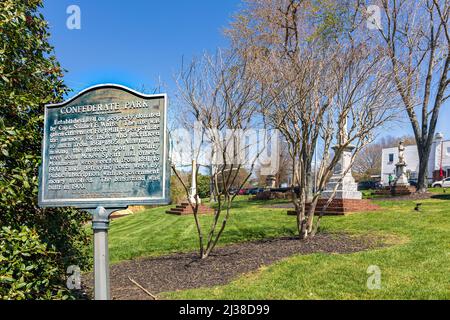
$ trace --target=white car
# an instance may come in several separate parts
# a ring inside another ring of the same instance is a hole
[[[445,179],[441,181],[434,182],[432,185],[433,188],[450,188],[450,178],[446,178],[448,179]]]

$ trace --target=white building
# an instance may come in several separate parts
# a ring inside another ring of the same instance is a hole
[[[444,177],[450,177],[450,140],[445,140],[442,134],[438,133],[436,136],[431,149],[428,171],[428,178],[430,182],[441,180],[440,174],[442,168]],[[398,147],[383,149],[382,154],[381,177],[381,181],[384,186],[389,185],[389,175],[395,176],[395,172],[396,168],[395,164],[398,163]],[[410,179],[418,179],[419,163],[419,158],[416,144],[412,146],[406,146],[405,157],[407,174]]]

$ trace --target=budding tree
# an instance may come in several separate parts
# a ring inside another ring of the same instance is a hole
[[[187,183],[181,179],[177,166],[173,164],[173,170],[183,184],[189,203],[192,208],[199,238],[200,255],[202,259],[207,258],[218,242],[230,217],[231,205],[237,194],[231,194],[230,189],[237,185],[240,190],[250,177],[260,152],[245,158],[255,141],[245,139],[247,130],[257,125],[255,92],[252,79],[246,69],[246,65],[237,60],[233,54],[220,52],[213,56],[206,54],[200,59],[194,59],[188,66],[183,65],[177,79],[180,102],[183,108],[180,117],[186,129],[195,129],[194,137],[189,154],[196,160],[199,168],[201,164],[211,168],[212,186],[212,192],[216,201],[212,223],[205,233],[198,214],[199,203],[197,195],[191,195]],[[199,170],[193,167],[194,179],[197,178]],[[245,171],[245,178],[241,175]]]
[[[259,104],[261,112],[272,126],[278,129],[288,143],[292,166],[292,197],[297,215],[297,227],[301,240],[314,236],[318,229],[320,218],[314,221],[316,206],[336,168],[340,163],[344,151],[352,150],[352,160],[362,147],[372,140],[377,129],[393,117],[391,106],[394,92],[390,76],[386,72],[386,60],[383,55],[365,44],[364,34],[349,16],[343,18],[345,10],[339,5],[329,2],[321,8],[315,7],[313,1],[279,0],[249,0],[246,8],[235,20],[229,33],[233,44],[239,51],[242,59],[252,66],[250,70],[264,93]],[[320,159],[315,170],[316,189],[312,190],[313,172],[313,160],[316,155]],[[335,189],[327,204],[331,204]]]

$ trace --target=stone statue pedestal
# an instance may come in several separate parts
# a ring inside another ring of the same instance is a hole
[[[406,168],[407,164],[405,163],[397,163],[396,166],[396,172],[397,178],[395,182],[395,186],[406,186],[406,187],[410,186],[408,179],[408,178],[406,175]]]
[[[382,190],[378,190],[374,193],[377,195],[390,196],[405,196],[413,194],[416,191],[414,187],[410,186],[408,178],[406,174],[406,168],[407,164],[404,162],[400,162],[396,164],[396,175],[397,177],[392,186],[386,187]]]
[[[406,174],[406,168],[407,164],[403,161],[396,164],[396,175],[397,177],[392,187],[390,187],[390,192],[392,196],[404,196],[409,195],[415,192],[415,188],[410,186],[408,178]]]
[[[266,187],[269,188],[275,188],[276,186],[276,177],[274,175],[270,175],[266,177]]]
[[[355,148],[354,146],[349,146],[344,151],[338,163],[335,168],[334,173],[317,204],[315,211],[316,214],[320,214],[325,205],[327,204],[329,199],[334,195],[333,199],[323,214],[328,215],[346,215],[354,212],[379,210],[381,208],[374,204],[369,200],[362,199],[362,193],[358,191],[358,187],[352,175],[351,170],[347,170],[351,165],[352,153]],[[296,215],[296,211],[288,211],[288,215]],[[306,210],[308,210],[310,205],[308,202],[306,205]]]
[[[393,186],[391,186],[385,190],[380,192],[389,192],[393,196],[402,196],[409,195],[415,192],[415,188],[410,186],[408,178],[406,174],[406,167],[407,165],[405,159],[405,151],[406,149],[403,141],[400,141],[398,148],[398,156],[399,160],[396,166],[396,179],[394,182]]]
[[[198,206],[197,214],[210,214],[214,213],[214,210],[208,206],[201,204],[201,200],[198,195],[196,182],[197,170],[197,164],[196,160],[192,160],[192,169],[191,186],[189,194],[187,199],[179,204],[177,206],[166,211],[167,214],[182,215],[190,215],[194,213],[192,206]]]
[[[352,151],[356,148],[353,146],[348,146],[343,152],[341,158],[335,168],[334,173],[322,194],[322,199],[327,199],[331,198],[336,187],[337,187],[335,194],[334,199],[341,199],[362,200],[362,193],[358,191],[358,186],[354,179],[352,175],[351,170],[346,171],[351,165]],[[335,150],[338,147],[334,147]]]
[[[191,190],[189,197],[188,202],[190,201],[191,203],[195,205],[196,203],[200,204],[202,203],[201,199],[197,194],[197,190],[192,190],[192,187]]]
[[[322,213],[324,206],[328,204],[329,199],[333,199],[323,214],[328,215],[344,215],[348,213],[362,211],[370,211],[379,209],[379,207],[373,204],[368,200],[362,200],[362,193],[358,191],[358,186],[353,177],[351,172],[352,156],[355,146],[349,145],[344,150],[334,170],[334,173],[318,201],[315,211],[316,215]],[[339,140],[342,144],[348,142],[347,120],[347,116],[345,116],[344,123],[339,133],[341,138]],[[340,146],[336,146],[332,148],[337,151]],[[306,208],[311,205],[310,203],[306,203]],[[292,214],[291,210],[288,214]]]

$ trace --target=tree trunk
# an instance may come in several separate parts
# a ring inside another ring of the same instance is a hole
[[[418,144],[419,162],[419,168],[417,186],[417,192],[420,193],[426,193],[428,188],[428,166],[431,148],[428,146],[426,146]]]
[[[303,195],[303,191],[301,191],[299,202],[299,204],[296,210],[297,210],[297,228],[300,240],[305,238],[305,231],[304,233],[305,227],[305,196]]]

